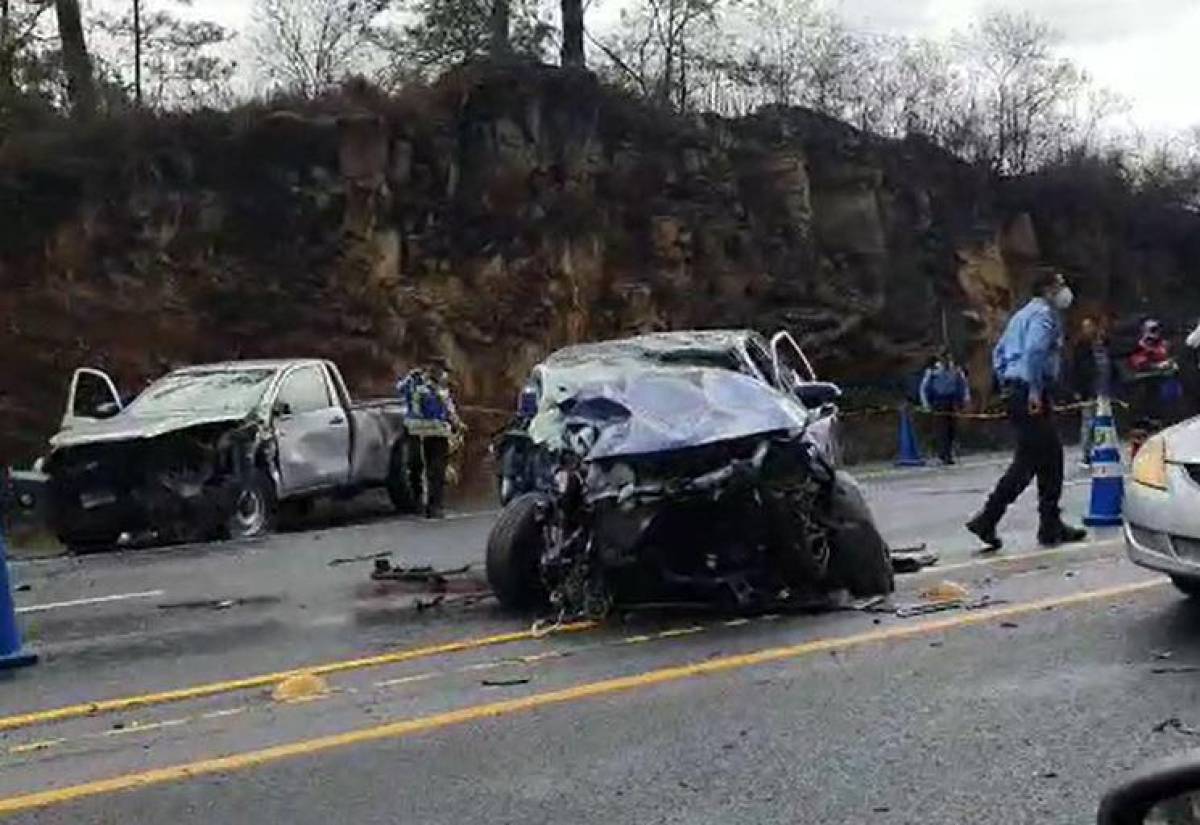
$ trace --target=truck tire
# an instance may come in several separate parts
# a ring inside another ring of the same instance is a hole
[[[856,481],[846,473],[838,472],[835,479],[830,513],[832,554],[830,565],[833,580],[848,589],[853,596],[858,598],[891,594],[895,588],[894,573],[888,546],[878,531],[868,505]]]
[[[390,502],[397,513],[408,514],[418,512],[419,506],[409,481],[406,439],[402,438],[397,441],[392,450],[386,482],[386,487]]]
[[[233,497],[233,507],[225,523],[225,533],[229,539],[243,539],[266,535],[274,530],[278,508],[278,504],[274,483],[268,474],[259,467],[246,474],[239,484]]]
[[[544,542],[540,512],[548,500],[545,495],[538,493],[526,493],[512,500],[501,512],[489,535],[486,553],[486,573],[488,582],[500,604],[507,609],[523,610],[545,605],[547,598],[539,567]]]

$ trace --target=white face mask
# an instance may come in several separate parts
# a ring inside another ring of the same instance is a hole
[[[1061,310],[1066,310],[1072,305],[1074,297],[1073,292],[1068,286],[1061,286],[1052,298],[1052,302],[1055,307]]]

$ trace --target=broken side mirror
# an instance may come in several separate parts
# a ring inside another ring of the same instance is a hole
[[[818,381],[799,384],[795,389],[796,394],[800,401],[809,409],[817,409],[835,403],[841,398],[842,392],[836,384]]]
[[[1134,774],[1106,793],[1101,803],[1097,819],[1098,825],[1200,825],[1200,751],[1193,751],[1154,763]]]

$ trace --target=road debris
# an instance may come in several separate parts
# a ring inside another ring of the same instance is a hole
[[[372,561],[380,559],[386,559],[392,555],[392,551],[381,551],[379,552],[347,557],[340,557],[332,559],[328,562],[328,566],[332,567],[359,562]]]
[[[919,598],[926,602],[935,603],[962,601],[968,600],[970,593],[969,589],[959,583],[948,580],[944,580],[919,593]]]
[[[531,682],[531,677],[513,677],[509,678],[503,678],[483,679],[481,682],[482,686],[489,687],[503,687],[527,684]]]
[[[913,547],[895,548],[890,551],[893,571],[898,574],[917,572],[926,567],[936,565],[939,559],[938,554],[928,550],[925,543]]]
[[[271,692],[271,697],[274,701],[284,703],[293,703],[313,700],[328,694],[330,689],[327,682],[323,677],[310,673],[303,673],[285,679],[277,684]]]
[[[1175,665],[1171,666],[1159,666],[1151,668],[1151,674],[1182,674],[1200,672],[1200,666],[1192,665]]]
[[[1155,725],[1152,730],[1157,733],[1164,732],[1169,729],[1186,735],[1195,736],[1200,736],[1200,730],[1184,725],[1178,717],[1170,717]]]
[[[440,570],[430,566],[419,566],[407,567],[400,565],[394,566],[385,558],[376,558],[371,576],[372,580],[401,582],[425,585],[434,593],[445,592],[450,578],[464,576],[470,572],[472,566],[468,564],[460,567]]]
[[[1163,660],[1167,660],[1173,658],[1173,651],[1166,649],[1153,650],[1151,655],[1154,659]]]
[[[1019,627],[1018,623],[1011,621],[1005,621],[1000,622],[1000,628],[1014,629]]]

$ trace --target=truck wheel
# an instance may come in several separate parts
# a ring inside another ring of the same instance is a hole
[[[242,539],[260,536],[269,533],[274,529],[278,506],[274,484],[270,477],[259,467],[246,475],[238,487],[233,499],[233,509],[226,521],[226,533],[230,539]]]
[[[509,609],[526,609],[544,605],[547,598],[539,567],[544,544],[540,512],[548,498],[541,493],[527,493],[515,498],[501,512],[489,535],[486,553],[486,571],[488,583],[502,606]]]
[[[838,472],[833,489],[830,514],[832,554],[830,562],[833,580],[842,584],[857,598],[891,594],[895,588],[894,573],[888,546],[878,531],[868,505],[856,481],[846,473]]]
[[[393,447],[390,460],[388,473],[385,484],[391,504],[397,513],[404,514],[410,514],[418,511],[419,507],[410,484],[408,471],[407,448],[402,438]]]

